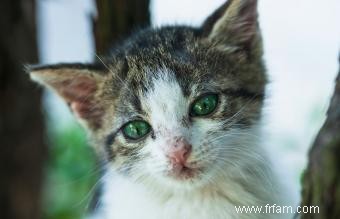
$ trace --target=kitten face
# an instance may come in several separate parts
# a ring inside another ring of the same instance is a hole
[[[112,125],[117,123],[120,128],[126,123],[137,119],[145,121],[152,127],[149,134],[140,140],[132,141],[125,137],[121,129],[117,130],[114,137],[107,146],[109,150],[120,151],[125,153],[117,152],[112,160],[114,166],[123,173],[138,178],[152,177],[166,183],[183,185],[200,184],[207,181],[218,167],[216,161],[226,159],[235,145],[232,133],[238,132],[240,138],[244,138],[241,133],[246,129],[251,128],[252,124],[258,119],[262,102],[262,90],[251,93],[251,91],[240,91],[244,88],[236,88],[235,84],[239,78],[235,78],[228,70],[237,67],[226,64],[216,67],[210,64],[213,61],[204,57],[196,57],[197,51],[189,55],[189,51],[185,51],[187,63],[183,69],[182,58],[178,58],[179,62],[172,60],[168,62],[161,60],[158,66],[148,67],[146,63],[141,69],[136,70],[136,75],[145,75],[140,79],[136,79],[136,76],[128,75],[135,73],[132,69],[127,74],[126,87],[123,86],[120,100],[116,104],[116,117],[122,121],[112,121]],[[186,169],[178,172],[167,156],[167,152],[178,138],[183,138],[192,146],[190,154],[185,165]],[[215,94],[219,97],[216,109],[209,115],[198,117],[191,115],[190,111],[193,102],[206,94]],[[137,85],[132,89],[132,83]],[[225,145],[229,141],[231,145]],[[228,147],[232,148],[228,153]],[[196,60],[191,62],[190,58]],[[235,82],[230,84],[230,80]],[[118,162],[114,163],[116,158]]]
[[[112,53],[90,68],[84,65],[65,65],[33,68],[32,78],[54,89],[64,98],[78,118],[90,132],[98,150],[109,162],[108,168],[112,168],[135,181],[147,185],[152,181],[163,185],[190,188],[194,185],[207,185],[223,174],[232,175],[247,167],[247,159],[254,158],[257,149],[249,146],[249,137],[260,116],[266,80],[262,58],[261,42],[257,25],[256,1],[233,0],[228,2],[215,12],[200,28],[184,27],[166,27],[158,29],[148,29],[141,31],[114,49]]]

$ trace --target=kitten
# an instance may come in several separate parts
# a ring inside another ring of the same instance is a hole
[[[264,98],[267,79],[262,58],[262,43],[257,18],[257,0],[230,0],[208,17],[201,27],[173,26],[154,29],[150,28],[140,31],[126,40],[109,55],[93,64],[66,64],[33,67],[29,70],[32,79],[52,89],[64,99],[74,114],[89,132],[92,141],[101,158],[106,161],[105,173],[102,179],[103,192],[94,215],[102,219],[113,219],[140,218],[217,219],[278,218],[278,215],[254,213],[237,213],[234,206],[262,206],[280,203],[279,188],[259,138],[259,124]]]

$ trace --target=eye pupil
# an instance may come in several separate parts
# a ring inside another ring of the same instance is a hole
[[[210,95],[206,95],[198,99],[194,102],[192,106],[191,113],[194,116],[203,116],[207,115],[211,113],[216,109],[218,100],[218,96],[215,94],[208,94]]]
[[[135,140],[139,139],[143,137],[149,133],[151,129],[151,127],[147,122],[140,120],[136,120],[134,121],[128,122],[123,128],[123,130],[122,130],[124,134],[127,138]]]

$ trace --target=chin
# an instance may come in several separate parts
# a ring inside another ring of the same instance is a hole
[[[185,167],[179,171],[162,171],[160,175],[156,176],[157,180],[157,182],[159,182],[163,188],[168,188],[171,190],[183,190],[190,191],[199,189],[204,187],[208,185],[209,183],[210,175],[208,170],[207,169],[199,168],[194,168],[196,169],[190,168]]]

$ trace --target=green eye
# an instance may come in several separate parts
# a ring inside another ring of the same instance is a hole
[[[207,115],[211,113],[216,109],[218,102],[218,96],[215,94],[207,94],[209,95],[205,95],[196,100],[192,105],[190,113],[193,116],[203,116]]]
[[[136,121],[127,122],[129,123],[125,124],[122,130],[125,136],[128,138],[135,140],[139,139],[143,137],[150,132],[151,128],[151,127],[147,122],[140,120],[134,120]]]

